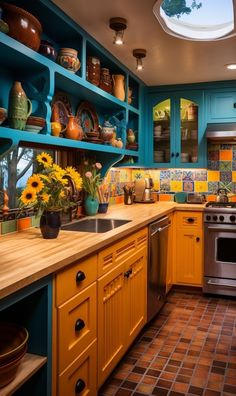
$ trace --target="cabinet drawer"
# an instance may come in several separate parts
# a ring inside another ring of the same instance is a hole
[[[97,374],[96,375],[97,368],[97,350],[96,339],[73,363],[59,376],[58,391],[58,396],[75,396],[79,395],[94,396],[98,393],[96,392]]]
[[[97,279],[97,255],[94,255],[83,261],[78,262],[74,263],[71,267],[67,268],[56,275],[56,305],[58,306],[66,301],[75,295]]]
[[[98,257],[98,278],[104,274],[110,270],[117,265],[126,261],[139,250],[147,246],[147,228],[145,228],[135,233],[103,250],[99,252]]]
[[[59,334],[58,339],[59,365],[58,363],[60,373],[79,355],[80,355],[85,348],[96,338],[96,332],[97,328],[96,321],[96,283],[94,283],[64,304],[58,308],[58,324]]]
[[[178,227],[190,227],[195,229],[196,228],[202,228],[202,213],[200,212],[176,212],[176,225],[178,230]]]

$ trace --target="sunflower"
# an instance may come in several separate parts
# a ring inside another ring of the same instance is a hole
[[[41,200],[45,203],[48,203],[50,198],[50,195],[46,193],[44,193],[40,196]]]
[[[41,179],[39,175],[35,174],[34,174],[28,179],[27,184],[27,186],[32,188],[35,189],[36,194],[37,193],[41,191],[43,189],[44,185],[44,184]]]
[[[65,178],[63,178],[63,175],[59,172],[53,172],[51,175],[52,179],[53,179],[59,182],[63,185],[64,185],[64,186],[68,184],[68,180]]]
[[[37,198],[36,192],[34,188],[28,187],[23,191],[21,195],[20,200],[26,205],[33,203],[35,203],[35,202]]]
[[[42,164],[45,166],[43,167],[50,167],[52,165],[53,161],[52,157],[47,153],[43,152],[37,156],[37,161]]]
[[[76,169],[70,166],[69,165],[66,169],[67,174],[71,177],[75,184],[77,189],[80,189],[82,186],[82,179],[80,175],[76,170]]]
[[[65,173],[66,173],[64,169],[63,169],[58,165],[54,163],[52,166],[53,170],[59,173],[61,173],[61,175],[65,175]]]

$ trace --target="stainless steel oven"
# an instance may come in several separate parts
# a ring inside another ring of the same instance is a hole
[[[204,233],[205,237],[204,252],[204,273],[203,292],[223,295],[236,296],[236,207],[230,203],[211,203],[213,204],[206,207],[204,215]]]

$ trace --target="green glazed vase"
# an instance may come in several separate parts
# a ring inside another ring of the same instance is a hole
[[[9,96],[8,109],[8,119],[10,128],[21,130],[25,129],[26,122],[28,118],[32,111],[32,103],[27,97],[19,81],[15,81],[12,86]]]
[[[85,209],[86,215],[91,216],[96,215],[98,211],[98,208],[99,204],[97,198],[93,198],[92,196],[87,196],[87,198],[85,200]]]

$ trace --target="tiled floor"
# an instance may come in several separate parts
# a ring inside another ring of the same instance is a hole
[[[139,338],[125,356],[122,361],[99,392],[99,396],[109,396],[113,395],[120,396],[163,395],[174,396],[188,395],[219,396],[229,396],[236,395],[236,299],[206,297],[197,292],[174,291],[169,294],[167,303],[156,319],[151,322],[144,330]]]

